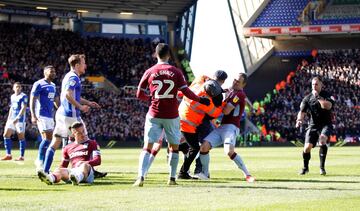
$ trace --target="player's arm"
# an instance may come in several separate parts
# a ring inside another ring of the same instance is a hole
[[[31,118],[31,122],[35,124],[38,120],[38,119],[35,114],[35,107],[36,103],[35,105],[36,100],[40,97],[39,96],[40,87],[38,83],[35,83],[32,88],[31,90],[30,97],[30,108]]]
[[[186,86],[181,87],[180,90],[184,95],[185,96],[191,100],[193,100],[200,103],[208,106],[209,104],[210,106],[210,100],[208,98],[204,97],[200,97],[198,96],[193,92],[185,85]]]
[[[307,110],[308,108],[308,98],[304,98],[300,105],[300,110],[297,115],[296,123],[295,127],[297,128],[301,126],[303,123],[304,118]]]
[[[84,112],[88,112],[89,110],[89,106],[87,105],[83,105],[76,101],[73,96],[73,90],[71,89],[67,89],[66,92],[65,96],[68,101],[74,106],[80,110]]]
[[[67,168],[69,164],[70,160],[70,158],[67,151],[67,148],[64,148],[62,151],[62,159],[60,164],[60,168]]]
[[[12,115],[12,108],[10,107],[7,119],[8,121]]]
[[[331,96],[327,98],[320,97],[318,100],[318,101],[320,104],[322,109],[329,110],[332,108],[334,101],[334,100],[330,98],[332,98]]]
[[[31,118],[31,122],[35,124],[38,120],[38,119],[35,114],[35,103],[38,98],[38,96],[33,96],[35,95],[31,94],[30,99],[30,108]]]
[[[137,95],[135,96],[141,100],[145,101],[149,101],[150,97],[150,96],[146,94],[146,92],[148,85],[148,77],[149,73],[147,70],[142,77],[139,83],[136,94]]]
[[[80,103],[83,104],[90,106],[92,108],[101,108],[101,106],[97,103],[96,102],[87,100],[81,97],[80,99]]]
[[[54,99],[54,105],[56,109],[58,109],[60,105],[60,100],[59,96],[56,96]]]
[[[22,103],[21,104],[21,109],[19,113],[16,118],[15,117],[14,123],[18,122],[22,115],[24,115],[26,111],[27,105],[27,97],[25,96]]]
[[[90,153],[92,154],[91,158],[92,156],[91,160],[87,161],[88,164],[92,166],[97,166],[101,164],[101,157],[100,148],[98,144],[97,145],[96,141],[92,141],[91,146],[92,151]]]
[[[296,126],[296,128],[300,127],[303,123],[304,118],[306,113],[301,111],[299,111],[297,115],[296,124],[295,128]]]

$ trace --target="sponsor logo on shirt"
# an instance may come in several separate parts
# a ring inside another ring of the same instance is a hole
[[[238,95],[237,97],[236,95],[233,99],[233,103],[237,103],[239,99]]]
[[[75,151],[77,152],[70,153],[69,157],[71,158],[69,159],[76,157],[83,156],[87,156],[88,155],[88,151]]]

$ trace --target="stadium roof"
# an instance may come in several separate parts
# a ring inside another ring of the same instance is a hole
[[[187,9],[194,4],[198,0],[75,0],[56,0],[58,1],[50,0],[0,0],[0,3],[10,7],[30,8],[34,9],[39,6],[42,7],[46,7],[50,10],[60,10],[69,11],[86,10],[90,12],[109,12],[114,13],[127,12],[131,12],[137,14],[142,14],[163,15],[168,17],[168,20],[175,20],[176,16],[180,15]]]

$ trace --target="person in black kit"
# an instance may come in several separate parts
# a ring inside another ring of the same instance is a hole
[[[325,161],[328,149],[327,142],[332,131],[332,109],[334,105],[334,101],[332,96],[327,92],[322,90],[323,84],[319,77],[314,77],[311,82],[312,82],[312,92],[306,96],[304,98],[301,103],[299,112],[297,116],[296,125],[297,128],[301,126],[303,122],[306,113],[310,113],[310,121],[309,126],[306,130],[305,139],[305,143],[303,153],[303,158],[304,166],[299,173],[300,175],[304,175],[310,171],[308,166],[311,156],[311,149],[316,146],[317,142],[319,142],[320,172],[321,175],[326,175],[325,166]]]

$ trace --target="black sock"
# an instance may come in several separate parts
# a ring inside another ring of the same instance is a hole
[[[311,158],[311,153],[310,152],[308,153],[303,152],[303,156],[304,168],[306,169],[310,168],[308,167],[309,161]]]
[[[327,145],[324,145],[320,146],[319,153],[320,163],[320,167],[322,170],[325,166],[325,162],[328,149]]]

